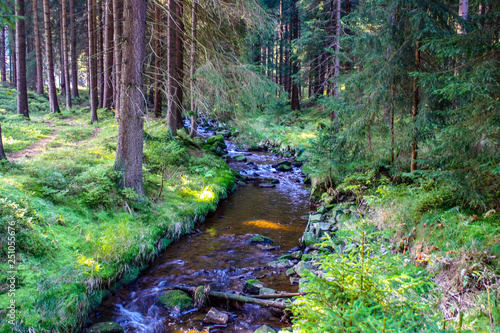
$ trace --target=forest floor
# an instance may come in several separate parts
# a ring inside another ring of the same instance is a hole
[[[0,332],[57,331],[71,331],[82,324],[89,310],[96,306],[109,291],[132,281],[152,258],[174,240],[192,229],[197,222],[217,207],[218,202],[234,185],[234,175],[223,160],[214,154],[200,149],[204,142],[190,139],[188,134],[181,131],[176,139],[169,137],[162,121],[148,121],[145,128],[144,171],[146,202],[136,201],[133,190],[118,188],[119,178],[113,167],[118,129],[113,112],[99,109],[99,123],[89,124],[88,109],[76,107],[58,114],[47,114],[48,104],[42,97],[31,101],[31,122],[14,114],[15,98],[0,101],[7,109],[0,112],[5,150],[10,162],[0,163],[0,309],[6,309],[11,300],[15,299],[16,324],[9,323],[6,310],[0,310]],[[15,255],[17,260],[14,271],[8,261],[8,225],[15,229]],[[15,298],[9,295],[11,274],[15,274]]]

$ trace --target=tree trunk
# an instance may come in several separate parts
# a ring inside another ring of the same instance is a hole
[[[17,80],[16,85],[18,93],[17,98],[17,113],[29,118],[29,114],[27,90],[26,67],[26,53],[25,30],[25,21],[24,17],[25,13],[25,0],[16,0],[16,15],[22,17],[22,19],[16,19],[16,43],[17,65]]]
[[[468,18],[469,4],[469,0],[460,0],[459,3],[459,15],[465,22]],[[465,26],[462,24],[461,24],[458,29],[458,33],[460,34],[464,34],[467,33],[466,30]]]
[[[114,58],[113,56],[114,64],[114,104],[115,110],[120,110],[120,91],[121,79],[122,57],[121,43],[122,27],[122,11],[123,9],[121,0],[113,0],[114,26]],[[118,112],[115,113],[118,115]]]
[[[98,105],[97,76],[97,65],[96,42],[96,17],[95,0],[88,0],[87,6],[88,8],[88,39],[89,47],[88,56],[89,78],[89,97],[91,109],[91,123],[94,123],[98,121],[97,112]]]
[[[279,58],[278,63],[279,61],[278,68],[278,84],[282,86],[284,85],[283,78],[283,58],[284,36],[284,30],[283,32],[284,27],[283,20],[284,22],[283,3],[284,0],[280,0],[280,16],[279,37]]]
[[[17,62],[16,41],[16,35],[15,28],[9,27],[10,45],[9,44],[11,70],[11,81],[16,87],[17,81]]]
[[[96,54],[97,58],[98,74],[97,72],[98,84],[98,93],[99,99],[98,104],[98,108],[103,108],[104,104],[104,76],[103,37],[103,30],[104,32],[103,25],[104,21],[103,16],[103,11],[102,4],[101,0],[98,0],[94,3],[97,7],[97,25],[96,23],[97,47]]]
[[[113,10],[111,1],[107,0],[105,3],[104,14],[105,18],[104,35],[104,83],[103,102],[103,106],[108,109],[112,108],[113,98],[113,84],[112,80],[113,74]]]
[[[0,126],[0,160],[7,160],[7,158],[4,151],[2,136],[1,123]]]
[[[5,32],[5,27],[2,26],[0,29],[0,67],[1,79],[2,83],[7,81],[6,70],[6,54],[5,49],[6,51]]]
[[[291,19],[291,42],[299,38],[299,14],[297,5],[297,1],[293,1],[291,7],[292,5],[291,12],[292,10]],[[299,88],[299,84],[294,78],[291,82],[291,110],[300,110]],[[294,76],[298,74],[299,68],[297,62],[299,61],[296,59],[291,62],[291,75]]]
[[[416,128],[416,118],[418,114],[419,100],[419,95],[418,78],[415,78],[413,82],[413,109],[412,111],[413,123]],[[411,172],[415,171],[418,168],[416,160],[417,160],[417,151],[418,147],[417,140],[417,130],[418,129],[414,128],[413,140],[411,150]],[[415,54],[415,60],[417,72],[420,72],[420,44],[418,41],[417,44]]]
[[[154,113],[156,117],[160,118],[162,115],[162,110],[161,79],[161,71],[162,47],[162,31],[160,7],[158,4],[155,4],[155,23],[153,27],[157,30],[154,31],[155,39],[155,77],[154,100]]]
[[[78,66],[77,49],[77,43],[75,29],[75,15],[74,0],[69,0],[70,22],[70,27],[71,49],[71,68],[72,90],[72,97],[75,98],[79,97],[78,84],[78,69],[77,64]]]
[[[143,159],[143,141],[144,101],[142,89],[142,81],[143,63],[145,55],[146,11],[146,2],[142,0],[125,0],[124,9],[124,43],[123,54],[127,65],[123,66],[122,81],[123,96],[123,103],[120,102],[118,140],[115,167],[122,175],[124,188],[133,188],[142,200],[144,196],[142,165]]]
[[[36,64],[36,80],[37,94],[41,95],[44,93],[43,72],[43,59],[41,42],[39,30],[38,13],[38,9],[37,0],[32,0],[33,22],[34,36],[35,42]]]
[[[61,60],[62,72],[65,83],[66,107],[66,109],[70,109],[72,105],[71,94],[71,89],[69,71],[69,65],[67,33],[67,19],[66,4],[66,0],[61,0],[61,40],[62,50],[61,54],[62,62]]]
[[[44,21],[45,35],[46,62],[47,66],[47,71],[49,91],[50,112],[55,113],[60,113],[59,105],[57,97],[57,92],[55,84],[54,69],[53,53],[52,44],[52,37],[50,17],[50,9],[49,0],[43,0]]]
[[[195,88],[196,81],[195,77],[196,69],[196,60],[197,26],[197,0],[193,0],[192,5],[192,29],[191,33],[192,37],[191,44],[190,67],[190,79],[191,115],[191,124],[190,137],[197,137],[197,129],[198,125],[196,105],[194,92]]]
[[[177,4],[176,0],[168,0],[168,29],[167,42],[168,52],[167,56],[168,64],[168,86],[167,90],[168,94],[168,104],[167,123],[170,131],[173,136],[177,136],[177,114],[176,105],[174,100],[175,92],[175,80],[176,70],[175,72],[176,63],[175,58],[176,54],[175,50],[176,46],[176,40],[175,17]]]
[[[333,83],[333,95],[338,98],[339,90],[339,85],[338,80],[340,69],[339,61],[340,45],[341,21],[341,0],[337,0],[336,16],[335,23],[336,23],[335,34],[335,62],[333,72],[334,72]],[[338,113],[334,109],[330,115],[330,121],[334,122],[334,126],[337,126],[338,122]],[[333,17],[333,12],[332,15]]]
[[[177,114],[176,118],[177,122],[177,128],[179,129],[184,127],[183,118],[182,119],[183,114],[184,80],[184,42],[183,40],[185,31],[184,27],[183,18],[183,14],[184,0],[177,0],[176,23],[176,32],[177,30],[175,46],[176,45],[176,59],[175,82],[175,96],[174,100],[176,105],[176,110]]]

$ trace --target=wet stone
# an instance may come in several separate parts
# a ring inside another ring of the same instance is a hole
[[[258,329],[253,332],[256,333],[276,333],[276,331],[270,327],[266,325],[263,325],[258,328]]]
[[[318,242],[318,240],[313,232],[304,232],[301,242],[302,243],[306,246],[310,247],[311,246]]]
[[[324,215],[320,213],[318,214],[313,214],[309,216],[309,222],[312,223],[317,222],[321,222],[323,216]]]
[[[267,183],[263,183],[258,186],[261,188],[275,188],[276,186],[275,184]]]
[[[193,308],[194,304],[192,299],[188,295],[188,294],[180,290],[171,290],[165,292],[157,299],[156,304],[164,308],[169,309],[173,309],[174,307],[178,307],[180,311],[184,311]]]
[[[238,162],[245,162],[247,161],[247,157],[244,155],[241,154],[239,155],[234,156],[234,160]]]
[[[290,283],[292,286],[297,285],[299,285],[300,278],[296,277],[290,277]]]
[[[292,251],[291,256],[295,259],[300,259],[302,255],[302,252],[299,250],[297,250],[293,252]]]
[[[260,235],[256,235],[252,237],[251,242],[253,244],[271,244],[274,242],[271,238],[264,236]]]
[[[277,167],[276,168],[277,171],[285,172],[292,171],[293,169],[293,167],[289,165],[281,165]]]
[[[302,276],[304,270],[311,270],[313,269],[313,265],[309,262],[300,261],[297,265],[294,266],[294,270],[297,275]]]
[[[89,333],[124,333],[124,328],[120,325],[114,322],[102,322],[97,324],[96,324],[91,327],[86,331]]]
[[[262,244],[257,244],[257,247],[262,250],[265,251],[274,251],[280,248],[279,247],[279,246],[266,245]]]
[[[226,325],[229,319],[229,315],[225,313],[217,310],[218,309],[213,308],[212,307],[203,320],[203,323],[208,324],[222,325]]]
[[[276,291],[274,289],[268,288],[261,288],[259,291],[259,295],[272,295],[276,294]]]
[[[260,289],[265,287],[265,285],[263,282],[253,279],[246,281],[243,288],[243,292],[250,294],[259,294],[259,291]]]
[[[291,262],[288,260],[277,260],[275,261],[269,262],[265,265],[269,268],[274,269],[284,269],[289,267],[292,266]]]

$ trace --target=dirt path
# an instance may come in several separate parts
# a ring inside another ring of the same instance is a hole
[[[11,162],[17,162],[23,159],[29,159],[39,154],[43,153],[47,149],[44,149],[48,143],[54,140],[57,136],[59,131],[55,126],[51,120],[42,120],[47,123],[52,129],[52,133],[48,136],[38,141],[31,146],[20,151],[13,152],[8,155],[8,160]]]

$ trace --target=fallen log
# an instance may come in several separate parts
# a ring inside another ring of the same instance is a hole
[[[287,298],[306,295],[308,293],[280,293],[276,294],[258,295],[253,295],[252,298],[265,299]]]
[[[287,305],[285,302],[279,302],[266,300],[253,297],[238,295],[222,292],[213,291],[209,291],[206,295],[209,297],[225,300],[229,300],[258,305],[268,307],[272,307],[280,309],[285,309]],[[187,292],[195,293],[196,289],[195,287],[185,286],[178,286],[174,288]]]

